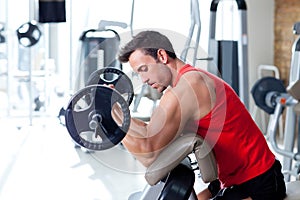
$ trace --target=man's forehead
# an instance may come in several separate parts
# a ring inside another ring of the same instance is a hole
[[[134,70],[138,69],[140,66],[147,65],[147,64],[155,62],[154,57],[153,59],[150,55],[146,55],[140,50],[136,50],[130,55],[129,60],[129,62],[132,67],[133,69],[134,67]]]

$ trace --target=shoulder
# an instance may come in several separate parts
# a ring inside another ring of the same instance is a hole
[[[185,102],[185,104],[194,115],[193,114],[194,119],[199,119],[206,115],[213,108],[215,104],[216,98],[216,90],[214,81],[208,74],[201,71],[193,70],[183,74],[178,83],[174,89],[176,91],[182,96],[182,102]],[[190,105],[186,105],[187,103]]]
[[[190,92],[193,92],[199,94],[199,95],[203,94],[208,94],[204,91],[213,91],[215,87],[214,80],[205,73],[201,71],[197,70],[192,70],[194,71],[190,71],[183,74],[178,82],[178,83],[174,89],[180,91],[187,94],[188,95],[190,95]]]
[[[182,80],[187,81],[191,83],[195,83],[199,84],[204,83],[209,81],[213,81],[207,74],[199,70],[192,70],[194,71],[190,71],[183,74],[180,80]]]

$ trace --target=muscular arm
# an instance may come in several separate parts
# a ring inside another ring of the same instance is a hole
[[[175,138],[179,131],[180,124],[181,118],[181,113],[178,99],[175,96],[172,91],[167,91],[162,98],[158,107],[154,111],[148,124],[137,119],[132,119],[131,122],[130,128],[126,136],[122,142],[131,153],[145,166],[149,166],[155,159],[160,150],[161,150]]]
[[[193,120],[199,119],[209,112],[211,108],[211,102],[210,89],[208,89],[206,82],[203,80],[201,74],[196,76],[191,73],[198,73],[196,72],[187,73],[186,79],[183,79],[178,83],[176,87],[169,89],[162,97],[159,105],[155,110],[148,124],[138,119],[132,119],[131,122],[130,128],[126,136],[122,142],[131,153],[146,167],[150,165],[156,158],[160,151],[176,138],[178,134],[182,133],[188,121],[192,119]]]

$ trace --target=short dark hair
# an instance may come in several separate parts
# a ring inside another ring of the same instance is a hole
[[[149,55],[153,57],[155,60],[159,60],[157,58],[157,50],[160,49],[164,49],[170,57],[175,59],[176,57],[173,47],[169,39],[164,35],[156,31],[152,31],[148,30],[149,31],[143,31],[134,36],[132,40],[129,42],[122,48],[121,49],[119,53],[118,58],[120,62],[128,62],[130,56],[134,51],[138,49],[142,50],[145,55]]]

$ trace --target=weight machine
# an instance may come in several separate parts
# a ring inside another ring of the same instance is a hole
[[[220,0],[212,0],[210,10],[210,26],[209,35],[208,54],[212,59],[208,64],[208,71],[214,74],[219,76],[233,88],[240,97],[240,98],[247,108],[249,108],[248,81],[248,54],[247,21],[247,8],[245,0],[235,0],[237,6],[239,19],[238,24],[237,33],[238,37],[231,40],[216,40],[216,32],[217,12],[219,3],[231,2],[230,1]]]
[[[271,77],[266,77],[259,80],[255,83],[251,91],[252,95],[257,106],[266,112],[271,115],[267,131],[270,137],[269,138],[273,148],[279,154],[284,156],[282,166],[283,164],[283,170],[285,174],[285,180],[290,181],[290,175],[294,175],[299,180],[300,166],[300,109],[300,67],[299,63],[300,55],[300,36],[295,42],[294,41],[292,52],[291,66],[289,80],[289,84],[286,89],[281,80]],[[283,148],[279,148],[276,138],[276,134],[279,118],[283,114],[283,109],[286,109],[286,114],[283,143]],[[294,24],[294,34],[299,35],[300,33],[300,22]],[[292,169],[293,160],[296,166]],[[295,145],[295,140],[298,143]]]

